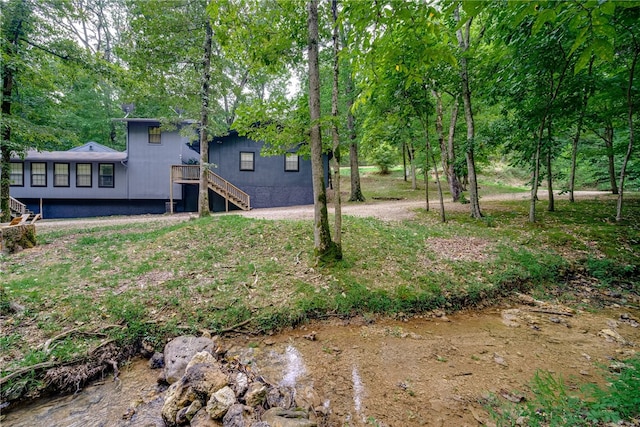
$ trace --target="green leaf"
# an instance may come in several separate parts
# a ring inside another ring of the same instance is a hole
[[[575,74],[579,73],[582,70],[586,67],[590,60],[592,55],[592,50],[590,46],[582,52],[576,63],[574,71]]]
[[[489,3],[485,1],[473,0],[463,0],[462,4],[462,8],[465,13],[468,17],[473,17],[478,15],[486,6]]]
[[[536,34],[547,22],[554,23],[556,18],[556,13],[554,9],[545,9],[540,11],[532,28],[532,34]]]

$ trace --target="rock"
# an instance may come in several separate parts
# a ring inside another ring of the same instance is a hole
[[[155,352],[151,357],[149,360],[148,365],[150,369],[159,369],[164,368],[164,355],[163,353]]]
[[[216,361],[214,364],[206,363],[198,363],[194,364],[190,363],[183,378],[190,386],[197,395],[204,401],[208,400],[210,395],[228,385],[228,377],[222,371]]]
[[[179,410],[176,416],[176,420],[177,424],[181,425],[190,423],[191,420],[195,415],[203,406],[199,400],[195,400],[189,406]]]
[[[262,421],[267,422],[272,427],[313,427],[317,426],[317,423],[308,419],[309,415],[307,411],[297,410],[286,410],[278,407],[267,410],[261,417]]]
[[[501,318],[504,325],[511,327],[519,327],[520,323],[518,322],[521,311],[518,309],[506,309],[501,311]]]
[[[223,427],[250,427],[253,422],[258,421],[253,418],[253,408],[240,404],[234,404],[229,409],[223,419]]]
[[[189,361],[185,369],[186,372],[190,367],[197,364],[202,364],[217,365],[217,361],[211,353],[207,351],[200,351],[193,355],[193,356]]]
[[[267,394],[267,401],[268,407],[279,407],[285,409],[290,409],[295,404],[294,398],[295,390],[291,387],[284,386],[282,387],[276,387],[270,388]]]
[[[242,372],[238,372],[230,378],[230,385],[234,391],[237,396],[243,396],[248,388],[248,379],[247,375]]]
[[[229,386],[225,386],[211,395],[206,407],[206,410],[210,417],[214,419],[222,419],[230,407],[236,403],[236,396],[233,390]]]
[[[598,336],[605,338],[608,342],[615,342],[621,344],[627,344],[627,341],[617,332],[611,329],[604,329],[599,332],[598,331]]]
[[[267,387],[262,383],[258,382],[254,382],[249,385],[247,392],[245,394],[245,403],[248,405],[253,407],[261,405],[266,399],[267,393]]]
[[[300,408],[309,409],[318,406],[322,405],[322,401],[317,393],[314,388],[309,386],[305,386],[305,387],[299,390],[295,394],[295,405]]]
[[[199,338],[191,336],[182,336],[174,339],[167,343],[164,350],[165,360],[165,374],[166,381],[171,385],[180,379],[184,373],[187,365],[191,360],[195,354],[202,351],[213,352],[214,346],[213,340],[201,337]]]
[[[142,356],[148,359],[150,358],[156,353],[154,348],[152,344],[149,342],[145,340],[143,340],[141,344],[141,349],[140,351]]]
[[[493,358],[494,362],[502,366],[507,367],[508,365],[506,361],[505,361],[503,357],[496,353],[494,353]]]
[[[206,408],[201,408],[195,415],[191,420],[190,427],[222,427],[223,423],[217,420],[213,420],[209,415],[206,410]]]
[[[197,396],[184,378],[179,381],[171,385],[167,391],[164,404],[162,408],[161,415],[167,426],[172,427],[178,425],[176,420],[178,412],[182,409],[188,406],[197,399]]]

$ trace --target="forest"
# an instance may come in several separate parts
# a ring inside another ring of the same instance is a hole
[[[92,141],[123,151],[126,146],[125,127],[117,118],[157,118],[167,130],[190,120],[202,153],[213,138],[233,131],[266,142],[263,155],[277,155],[300,145],[313,164],[314,206],[302,207],[288,216],[262,217],[258,209],[231,215],[209,215],[207,204],[200,203],[198,215],[88,219],[38,223],[37,247],[14,254],[0,253],[0,363],[0,409],[17,407],[21,400],[53,393],[72,393],[112,371],[116,379],[135,355],[162,350],[168,339],[184,334],[218,337],[255,352],[294,343],[325,369],[316,379],[344,413],[324,414],[325,425],[351,425],[353,398],[345,392],[336,400],[336,387],[350,388],[355,361],[364,354],[362,376],[370,391],[365,425],[423,425],[432,423],[484,423],[490,417],[514,425],[606,425],[611,422],[638,422],[638,356],[632,340],[638,340],[638,268],[640,164],[635,136],[639,115],[640,1],[285,0],[0,0],[2,104],[1,110],[0,221],[5,223],[11,189],[8,163],[30,150],[65,150]],[[387,341],[400,345],[413,362],[376,361]],[[331,192],[321,170],[324,155],[331,159]],[[112,411],[120,424],[133,415],[127,406]],[[600,190],[596,196],[578,199],[580,190]],[[379,376],[386,380],[383,397],[378,396]],[[344,336],[338,325],[350,328],[355,336]],[[449,408],[440,402],[461,395]],[[520,187],[501,184],[510,176]],[[424,336],[408,331],[420,324]],[[577,391],[585,380],[594,387]]]
[[[606,189],[619,196],[616,219],[623,220],[623,190],[638,191],[640,167],[634,154],[634,132],[638,119],[637,63],[640,50],[640,3],[633,1],[518,2],[504,1],[334,1],[218,0],[210,3],[204,0],[2,0],[2,164],[29,148],[63,150],[91,140],[119,149],[125,145],[123,130],[111,119],[124,116],[161,118],[167,127],[184,117],[198,120],[201,143],[232,130],[269,142],[268,152],[275,153],[302,142],[312,157],[329,152],[340,164],[377,164],[383,171],[403,160],[414,184],[432,169],[445,184],[441,190],[455,201],[469,202],[471,216],[481,218],[476,179],[477,169],[498,163],[513,166],[531,176],[530,222],[536,222],[537,189],[541,186],[568,192],[572,200],[574,188]],[[350,200],[363,199],[356,167],[352,167]],[[9,185],[8,167],[3,167],[2,204],[8,203]]]

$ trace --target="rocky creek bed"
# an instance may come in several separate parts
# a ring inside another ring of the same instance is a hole
[[[635,354],[640,337],[640,309],[614,304],[601,311],[574,311],[562,306],[543,303],[522,295],[517,302],[499,307],[463,312],[448,316],[441,312],[408,318],[401,315],[396,319],[355,318],[348,320],[335,319],[306,325],[272,336],[249,336],[219,339],[179,337],[168,345],[163,356],[135,360],[122,368],[116,381],[111,376],[73,395],[31,402],[2,415],[2,426],[159,426],[179,424],[198,426],[351,426],[368,425],[391,426],[472,426],[492,423],[484,405],[490,400],[507,400],[527,395],[529,383],[537,370],[544,370],[563,377],[570,387],[587,382],[603,383],[603,375],[621,361]]]

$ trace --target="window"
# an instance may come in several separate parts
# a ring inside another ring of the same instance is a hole
[[[10,186],[24,186],[24,163],[12,162],[10,168]]]
[[[99,164],[99,187],[110,188],[114,188],[114,164]]]
[[[299,170],[299,156],[296,154],[291,153],[287,153],[285,156],[285,171],[288,172],[298,172]]]
[[[70,187],[69,170],[69,163],[54,163],[54,187]]]
[[[160,127],[149,127],[148,130],[148,140],[149,144],[160,144],[161,142],[161,131]]]
[[[47,187],[47,167],[46,163],[42,162],[32,162],[31,165],[31,187]]]
[[[77,163],[76,166],[76,187],[92,187],[92,163]]]
[[[254,171],[254,157],[255,153],[251,152],[240,152],[240,170],[243,171]]]

